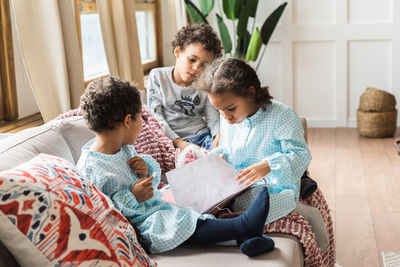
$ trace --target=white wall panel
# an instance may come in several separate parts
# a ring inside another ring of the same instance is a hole
[[[360,95],[364,92],[367,87],[374,87],[391,92],[392,64],[392,41],[350,41],[348,47],[348,59],[349,73],[348,77],[349,97],[349,103],[348,110],[350,126],[355,126],[356,119],[356,111],[358,107]]]
[[[317,0],[297,0],[293,2],[293,24],[306,25],[331,24],[336,22],[336,0],[323,0],[325,1]]]
[[[336,50],[334,42],[299,42],[293,44],[293,52],[294,62],[293,66],[294,76],[293,83],[294,108],[298,113],[307,118],[308,121],[333,121],[335,118],[335,100],[336,96],[335,92],[336,62]]]
[[[277,100],[281,102],[283,98],[282,75],[282,48],[280,43],[274,42],[270,42],[266,51],[264,57],[260,64],[257,72],[262,86],[269,86],[270,94]],[[257,63],[250,63],[255,68]]]
[[[393,22],[393,0],[348,0],[348,21],[351,23],[372,23]]]

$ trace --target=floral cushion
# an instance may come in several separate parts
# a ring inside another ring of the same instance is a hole
[[[32,266],[48,265],[61,266],[154,266],[155,264],[139,244],[133,226],[114,207],[111,201],[100,192],[86,179],[80,176],[72,164],[65,160],[57,157],[44,154],[40,154],[28,162],[10,170],[0,173],[0,239],[21,265]]]

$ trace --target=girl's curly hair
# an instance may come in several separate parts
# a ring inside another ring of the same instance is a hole
[[[198,25],[189,25],[184,27],[179,30],[175,36],[175,39],[171,43],[174,50],[177,46],[182,50],[188,45],[194,43],[199,43],[202,45],[203,49],[207,51],[212,53],[214,58],[218,58],[222,56],[222,47],[221,42],[215,32],[210,25],[202,23]]]
[[[96,79],[89,84],[80,99],[80,105],[85,120],[89,128],[90,129],[96,132],[102,132],[115,129],[117,125],[123,121],[126,115],[130,114],[134,119],[141,111],[142,105],[141,103],[140,94],[135,84],[118,77],[109,76],[105,78]]]
[[[268,87],[261,87],[259,79],[254,69],[248,63],[236,58],[224,58],[216,60],[210,64],[198,79],[193,83],[194,87],[209,94],[220,94],[224,92],[232,92],[234,95],[253,99],[253,103],[263,105],[271,104],[271,99],[274,98],[270,95]],[[248,89],[252,86],[256,89],[254,97]]]

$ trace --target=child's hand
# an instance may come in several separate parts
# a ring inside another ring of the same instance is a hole
[[[218,147],[221,135],[219,131],[215,136],[212,144],[212,149],[216,148],[217,147]]]
[[[224,160],[226,161],[226,156],[223,154],[218,153],[217,155],[219,155],[217,156]]]
[[[152,176],[148,178],[147,177],[141,178],[133,185],[130,191],[135,197],[138,202],[143,202],[153,197],[153,192],[152,181],[154,177],[155,176]]]
[[[183,139],[179,138],[178,138],[174,140],[173,143],[175,147],[176,148],[180,149],[182,151],[188,146],[192,144],[192,143],[184,141]]]
[[[268,162],[266,161],[262,161],[260,162],[252,165],[246,168],[239,171],[241,173],[237,176],[236,180],[239,180],[239,184],[245,183],[245,186],[252,184],[256,182],[267,175],[270,171],[270,167]]]
[[[141,158],[137,156],[130,159],[129,159],[127,163],[134,169],[134,173],[138,175],[139,178],[146,177],[148,174],[148,167],[145,161]]]

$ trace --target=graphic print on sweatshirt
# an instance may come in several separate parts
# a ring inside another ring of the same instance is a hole
[[[176,100],[175,103],[176,108],[186,115],[191,116],[195,116],[195,114],[193,111],[195,107],[195,105],[199,105],[200,103],[200,98],[197,94],[193,100],[190,96],[182,96],[181,94],[181,100]]]

